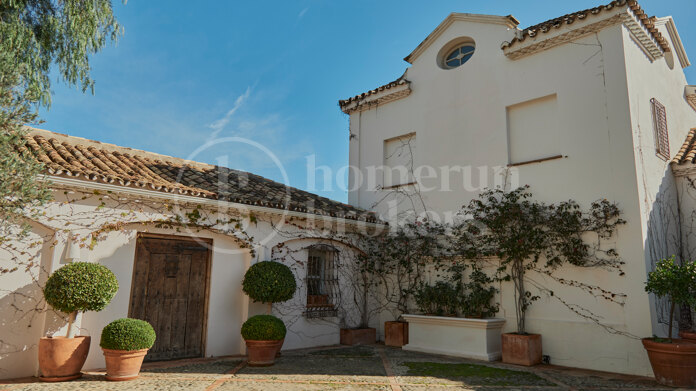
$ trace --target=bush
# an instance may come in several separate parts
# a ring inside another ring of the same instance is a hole
[[[242,284],[243,290],[254,302],[273,303],[286,301],[292,298],[297,288],[297,285],[293,274],[289,267],[281,263],[270,261],[266,261],[253,264],[246,273]]]
[[[257,315],[248,319],[243,325],[241,331],[242,337],[246,340],[256,340],[269,341],[280,340],[284,338],[287,330],[281,319],[271,315]]]
[[[456,316],[463,299],[459,288],[452,283],[444,281],[438,281],[433,285],[421,284],[414,293],[414,297],[416,304],[421,311],[427,315],[448,316]]]
[[[479,270],[474,270],[469,277],[470,282],[463,285],[466,293],[462,305],[462,311],[464,316],[472,318],[488,318],[492,317],[498,312],[499,308],[498,304],[493,302],[495,295],[497,291],[495,287],[489,285],[494,281],[483,272]]]
[[[48,304],[56,310],[66,313],[71,313],[77,311],[100,311],[107,306],[118,290],[118,282],[116,276],[106,267],[100,264],[85,262],[75,262],[64,266],[57,270],[48,278],[44,290],[44,296]]]
[[[676,262],[674,255],[670,258],[661,260],[657,263],[655,270],[649,273],[647,282],[645,288],[646,291],[652,293],[661,298],[666,297],[669,302],[669,326],[668,339],[672,339],[673,322],[676,306],[685,304],[693,308],[696,307],[696,262],[683,262],[681,265]]]
[[[155,342],[156,336],[154,329],[148,322],[142,320],[129,318],[122,318],[109,323],[102,331],[101,335],[100,346],[106,349],[131,351],[151,348]]]

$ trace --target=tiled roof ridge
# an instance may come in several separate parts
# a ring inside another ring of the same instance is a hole
[[[553,28],[560,28],[565,24],[569,25],[573,23],[578,19],[585,19],[589,14],[596,15],[604,11],[610,10],[616,7],[621,7],[627,5],[633,12],[642,25],[646,28],[664,51],[670,51],[669,44],[655,26],[656,17],[649,17],[641,7],[637,0],[614,0],[607,4],[563,15],[528,27],[523,30],[509,42],[504,43],[502,47],[504,49],[508,48],[519,42],[523,42],[528,37],[534,37],[539,33],[548,33]]]
[[[681,165],[688,163],[696,163],[696,128],[692,128],[688,133],[684,142],[681,147],[679,151],[671,161],[672,164]]]

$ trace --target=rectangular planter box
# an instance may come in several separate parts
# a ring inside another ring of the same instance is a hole
[[[495,361],[501,359],[501,334],[502,328],[505,323],[505,319],[494,318],[490,319],[478,319],[415,315],[401,315],[409,324],[409,343],[402,348],[406,350],[455,356],[488,361]]]
[[[510,333],[502,334],[502,361],[506,363],[528,366],[536,365],[542,363],[542,339],[540,334],[527,334],[523,335]]]
[[[385,346],[401,347],[409,343],[409,322],[393,321],[387,321],[384,326],[385,334]]]
[[[340,329],[340,343],[343,345],[359,345],[376,344],[376,328],[364,328],[362,329]]]

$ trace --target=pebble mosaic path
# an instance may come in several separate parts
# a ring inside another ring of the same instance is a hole
[[[422,391],[426,390],[445,391],[465,390],[496,391],[634,391],[675,390],[660,386],[652,379],[542,365],[531,368],[404,351],[400,349],[376,345],[372,346],[316,348],[284,352],[273,367],[248,367],[243,357],[230,357],[145,364],[139,379],[123,382],[109,382],[104,380],[104,372],[88,370],[81,379],[63,383],[43,383],[34,378],[21,379],[0,383],[0,391],[113,391],[136,391],[147,390],[170,391],[188,390],[203,391],[309,390],[370,391]]]

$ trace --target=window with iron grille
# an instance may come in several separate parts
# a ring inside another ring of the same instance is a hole
[[[658,101],[652,97],[651,101],[654,126],[654,130],[656,154],[665,160],[670,158],[669,138],[668,131],[666,113],[665,107]]]
[[[306,281],[307,291],[307,300],[305,316],[312,318],[337,316],[337,310],[335,306],[338,293],[338,279],[337,268],[338,250],[333,247],[325,245],[316,245],[308,248],[308,255]]]

